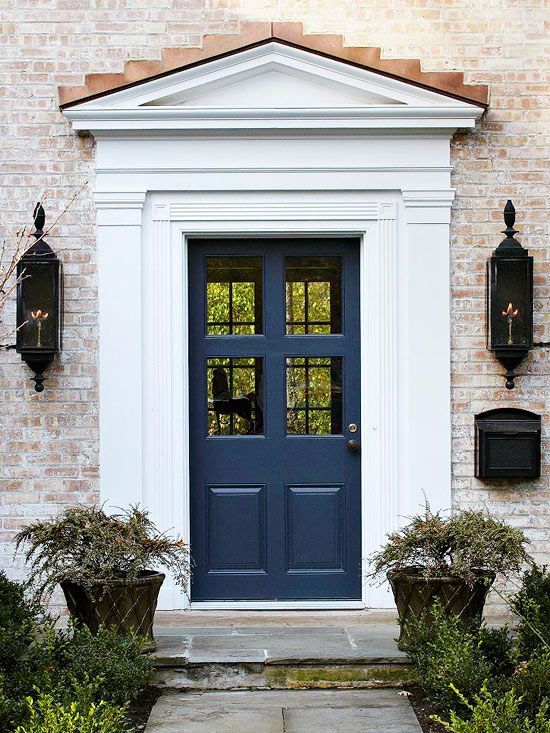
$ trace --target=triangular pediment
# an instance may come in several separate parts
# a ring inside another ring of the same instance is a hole
[[[168,106],[246,109],[275,107],[292,109],[298,108],[355,107],[403,103],[389,97],[364,88],[351,87],[345,84],[332,82],[314,73],[300,73],[273,63],[271,68],[262,67],[253,73],[227,78],[220,82],[201,84],[197,87],[174,92],[145,103],[145,106]]]
[[[440,127],[470,127],[484,109],[481,105],[394,75],[270,37],[262,42],[164,73],[119,86],[110,91],[89,95],[80,101],[65,105],[64,112],[77,129],[109,129],[108,121],[132,121],[132,129],[168,129],[171,120],[175,129],[223,127],[223,120],[232,119],[233,125],[241,129],[256,120],[262,128],[322,127],[323,118],[327,128],[354,128],[383,126],[379,120],[389,120],[389,127],[404,126],[399,121],[434,117],[435,121],[424,126],[437,126],[437,120],[445,120]],[[85,125],[85,119],[101,124]]]

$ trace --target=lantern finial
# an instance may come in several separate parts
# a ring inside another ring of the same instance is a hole
[[[503,216],[507,228],[501,232],[507,236],[500,244],[495,251],[495,256],[509,255],[511,250],[514,252],[515,256],[520,255],[527,255],[528,253],[514,236],[518,232],[514,228],[516,214],[514,205],[511,200],[508,200],[504,208]]]
[[[515,208],[511,200],[508,200],[504,208],[504,221],[508,228],[512,228],[515,222]]]
[[[35,236],[39,236],[43,231],[45,223],[45,212],[41,202],[37,202],[33,214],[34,223],[36,231],[35,232]]]
[[[45,211],[41,203],[42,202],[37,202],[33,214],[35,230],[32,235],[37,241],[32,244],[27,250],[27,254],[34,256],[34,257],[39,256],[55,257],[55,256],[51,248],[45,239],[44,227],[45,225]]]

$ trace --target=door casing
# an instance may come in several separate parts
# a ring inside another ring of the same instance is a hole
[[[442,155],[441,172],[414,170],[416,187],[423,183],[426,190],[405,188],[410,182],[410,166],[381,173],[375,167],[350,170],[337,179],[312,167],[299,179],[291,169],[258,174],[270,189],[251,186],[252,173],[246,172],[246,188],[239,187],[240,171],[224,171],[208,184],[196,174],[161,172],[141,189],[136,175],[123,172],[124,179],[101,173],[95,195],[98,221],[101,500],[114,509],[136,502],[145,505],[160,528],[188,537],[187,391],[186,272],[184,267],[187,236],[249,236],[350,235],[362,238],[361,264],[362,394],[363,456],[368,455],[362,474],[364,560],[384,542],[384,537],[427,498],[434,509],[446,509],[451,505],[450,402],[449,222],[453,191],[448,188],[448,160]],[[362,604],[374,608],[393,608],[393,601],[386,588],[364,582]],[[188,600],[168,576],[159,599],[159,609],[187,608]],[[433,139],[413,139],[405,162],[432,149]],[[358,145],[354,161],[364,161],[364,139]],[[121,327],[121,309],[132,314]],[[419,328],[419,317],[429,319],[425,327]],[[142,146],[136,145],[136,155],[142,155]],[[181,152],[180,139],[172,147]],[[378,141],[371,154],[382,149]],[[268,140],[270,149],[280,141]],[[315,141],[301,141],[302,148]],[[287,150],[282,140],[279,152]]]
[[[153,335],[151,359],[144,364],[144,381],[153,388],[143,396],[155,419],[146,422],[143,443],[148,454],[144,467],[144,499],[160,526],[176,527],[185,538],[189,536],[188,390],[187,291],[187,238],[214,237],[348,236],[360,239],[361,325],[361,355],[362,389],[361,422],[363,426],[362,497],[362,554],[366,571],[368,557],[382,542],[386,533],[397,526],[399,516],[407,513],[410,507],[400,485],[399,470],[406,458],[407,444],[398,438],[403,429],[399,416],[405,406],[399,403],[402,373],[398,366],[398,292],[403,283],[399,281],[397,204],[395,197],[359,202],[326,201],[324,206],[319,206],[320,193],[307,216],[307,201],[302,204],[305,215],[303,220],[272,218],[272,207],[260,202],[249,201],[247,214],[237,224],[226,221],[226,205],[212,200],[201,222],[195,214],[189,221],[190,207],[158,202],[159,194],[145,204],[151,207],[145,237],[150,236],[156,265],[144,258],[143,269],[153,275],[142,310],[149,319],[144,332]],[[191,604],[193,608],[257,609],[390,607],[392,602],[387,589],[364,582],[362,601],[205,602]],[[160,602],[167,608],[186,607],[186,600],[169,581]],[[290,211],[299,197],[295,194],[288,203]]]

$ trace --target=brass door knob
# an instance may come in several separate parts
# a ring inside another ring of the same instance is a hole
[[[359,445],[358,441],[353,439],[351,439],[347,441],[347,449],[351,452],[356,452],[358,451],[360,446]]]

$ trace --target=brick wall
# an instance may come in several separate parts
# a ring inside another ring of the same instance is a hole
[[[1,211],[8,226],[27,223],[36,200],[46,194],[49,219],[93,173],[94,140],[73,135],[57,108],[57,86],[82,83],[86,72],[120,71],[126,59],[158,58],[163,46],[199,45],[203,33],[238,31],[240,19],[303,21],[308,32],[342,32],[350,44],[382,47],[383,56],[419,58],[425,70],[464,70],[467,82],[491,85],[490,110],[475,132],[458,135],[453,143],[454,185],[458,191],[452,217],[453,426],[454,503],[465,506],[483,503],[529,533],[537,558],[550,560],[548,425],[550,352],[533,350],[513,393],[505,390],[500,367],[484,348],[484,261],[500,240],[501,210],[507,198],[513,198],[518,214],[519,238],[536,258],[536,340],[550,340],[549,304],[550,266],[545,206],[546,163],[543,113],[548,104],[548,65],[545,61],[544,0],[374,0],[314,1],[277,0],[10,0],[0,0],[0,99]],[[65,341],[62,359],[51,372],[46,391],[39,396],[31,390],[27,371],[14,352],[0,352],[0,428],[1,432],[0,565],[20,573],[13,561],[11,539],[18,526],[73,502],[91,502],[98,497],[98,438],[97,321],[94,214],[89,192],[86,188],[54,231],[50,239],[64,262],[66,277]],[[473,415],[481,410],[504,405],[520,406],[545,414],[544,477],[538,481],[485,486],[473,478]]]

